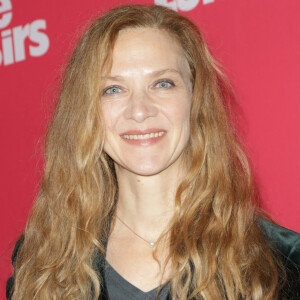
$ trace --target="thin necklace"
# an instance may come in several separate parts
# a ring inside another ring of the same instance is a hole
[[[124,221],[123,222],[117,214],[116,216],[122,224],[128,228],[131,232],[144,241],[151,247],[154,247],[156,242],[152,241],[149,241],[145,239],[134,231],[131,227],[129,227]]]

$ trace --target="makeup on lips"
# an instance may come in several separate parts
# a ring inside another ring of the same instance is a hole
[[[120,135],[123,141],[130,144],[140,146],[145,146],[152,145],[158,142],[165,137],[167,132],[165,130],[154,128],[156,129],[138,130],[132,130],[124,132]]]

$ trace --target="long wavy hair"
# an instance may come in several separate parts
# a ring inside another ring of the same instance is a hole
[[[175,213],[167,229],[170,236],[170,250],[168,259],[173,268],[169,279],[172,299],[254,299],[275,299],[278,291],[278,262],[269,247],[256,218],[256,191],[248,162],[228,115],[230,89],[225,78],[210,53],[198,28],[189,20],[176,12],[160,6],[129,5],[116,8],[95,20],[81,38],[68,63],[62,80],[59,100],[45,140],[45,169],[39,193],[27,223],[22,246],[18,254],[16,266],[13,299],[97,299],[101,293],[102,279],[92,265],[97,251],[105,252],[106,232],[116,204],[114,199],[117,189],[117,181],[112,161],[103,150],[105,131],[101,115],[100,97],[103,86],[103,77],[109,73],[112,63],[112,51],[119,31],[129,28],[155,28],[169,33],[180,45],[189,65],[193,90],[190,131],[190,139],[184,155],[189,167],[187,174],[179,186],[174,200],[176,205]]]

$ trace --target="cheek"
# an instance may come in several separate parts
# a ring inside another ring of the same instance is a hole
[[[176,124],[175,124],[180,132],[180,137],[181,143],[182,143],[186,146],[190,137],[190,102],[186,103],[184,104],[186,105],[181,105],[177,111]]]
[[[181,127],[184,129],[188,129],[189,131],[190,121],[190,104],[188,103],[182,103],[182,105],[177,105],[171,109],[168,112],[173,124],[177,127]]]
[[[104,125],[107,131],[108,130],[113,129],[117,120],[118,120],[118,110],[115,109],[114,105],[113,105],[109,103],[104,103],[106,104],[102,104],[102,115],[104,123]]]

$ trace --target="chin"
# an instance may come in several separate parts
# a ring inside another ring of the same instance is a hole
[[[144,176],[151,176],[156,175],[160,173],[165,170],[164,168],[151,166],[140,166],[137,168],[138,167],[132,168],[127,168],[128,171],[137,175]]]
[[[149,176],[156,175],[162,172],[168,168],[169,164],[156,160],[151,160],[150,160],[145,161],[139,160],[132,162],[128,162],[125,164],[116,164],[118,167],[131,173],[134,174],[142,176]]]

